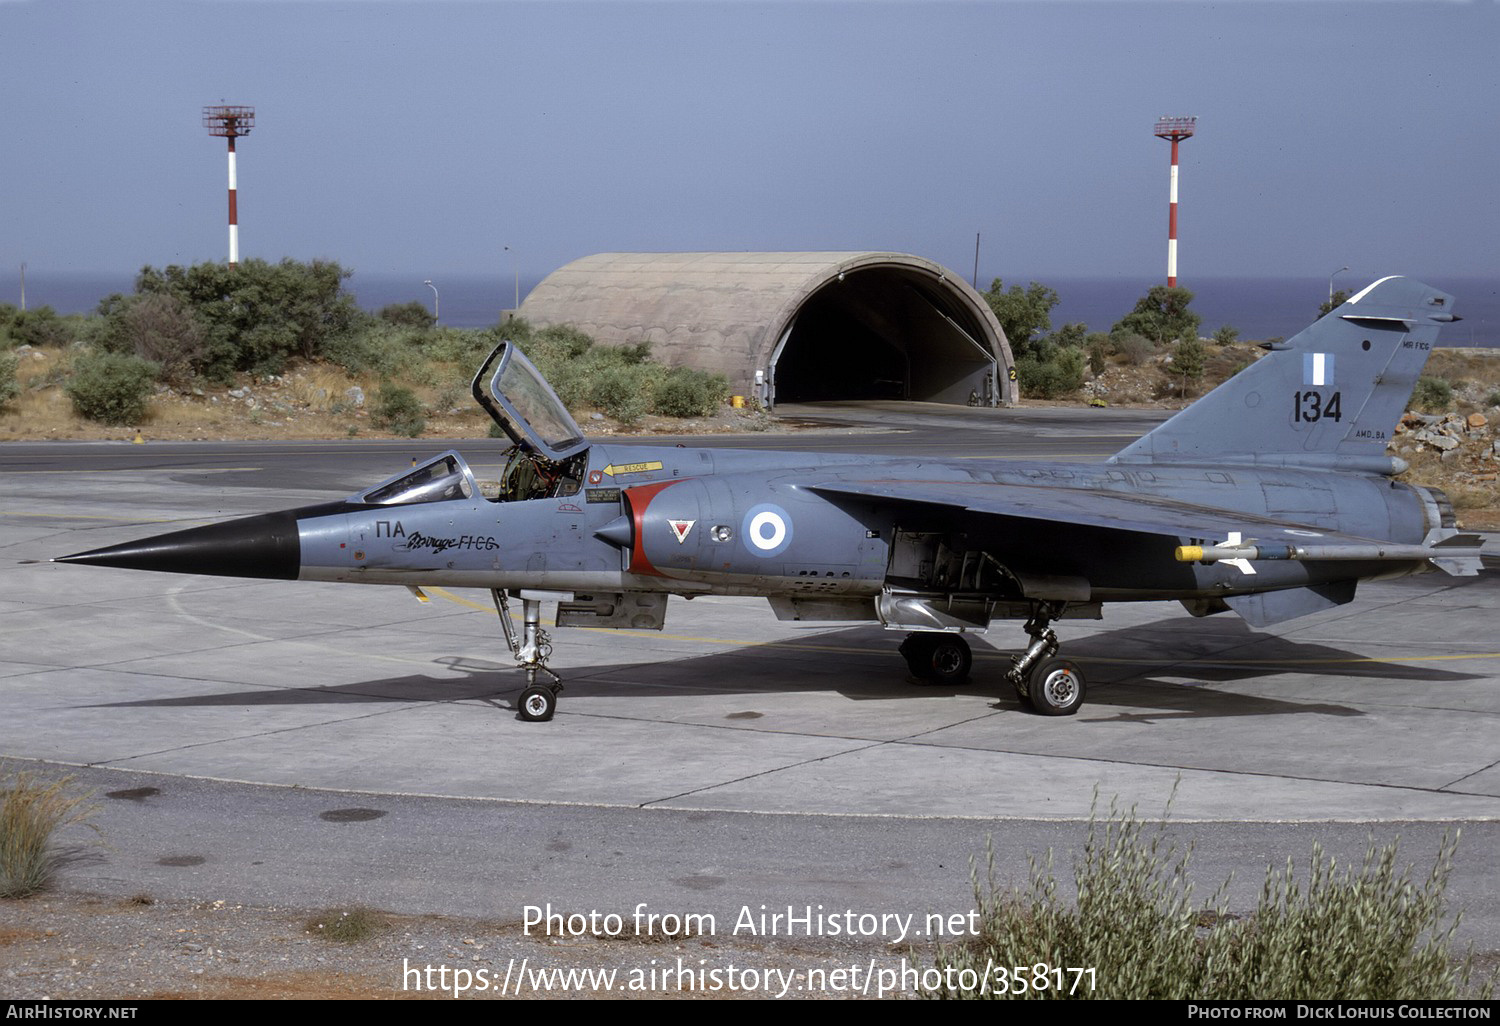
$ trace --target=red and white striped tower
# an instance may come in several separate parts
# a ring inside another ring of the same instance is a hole
[[[1163,117],[1156,122],[1154,135],[1171,141],[1170,197],[1168,261],[1168,286],[1175,288],[1177,284],[1177,227],[1179,156],[1179,142],[1192,136],[1195,130],[1196,117]]]
[[[242,106],[211,106],[203,108],[203,124],[212,136],[228,138],[228,206],[229,228],[229,268],[238,267],[237,177],[235,141],[237,137],[248,135],[254,124],[254,108]]]

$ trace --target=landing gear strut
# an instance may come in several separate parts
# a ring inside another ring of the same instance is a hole
[[[1043,603],[1036,606],[1024,629],[1032,641],[1025,652],[1015,657],[1006,677],[1023,701],[1028,701],[1037,712],[1044,715],[1062,716],[1074,714],[1084,701],[1086,686],[1084,676],[1076,666],[1067,660],[1055,657],[1060,643],[1048,624],[1062,613],[1061,606]]]
[[[563,690],[562,680],[546,666],[552,652],[549,633],[540,627],[541,600],[522,595],[523,613],[523,632],[519,638],[511,621],[507,592],[502,589],[490,589],[506,640],[514,658],[527,675],[527,685],[518,702],[518,714],[523,721],[546,721],[552,718],[556,708],[558,694]],[[550,678],[550,682],[536,683],[539,672]]]

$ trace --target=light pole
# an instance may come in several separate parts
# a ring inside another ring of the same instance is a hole
[[[431,288],[434,294],[434,324],[436,325],[439,320],[439,295],[436,287],[431,280],[424,280],[423,284]]]
[[[518,310],[519,306],[519,283],[518,264],[515,251],[507,245],[503,247],[506,252],[510,253],[512,260],[515,285],[515,293],[513,310]]]
[[[1330,304],[1332,304],[1334,288],[1333,287],[1333,280],[1336,275],[1350,269],[1348,266],[1344,266],[1332,273],[1329,277],[1329,287],[1328,300]]]

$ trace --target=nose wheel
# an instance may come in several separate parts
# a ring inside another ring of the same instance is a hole
[[[523,691],[517,705],[519,718],[524,721],[535,722],[551,720],[555,712],[557,701],[557,693],[553,686],[539,685],[530,687]]]

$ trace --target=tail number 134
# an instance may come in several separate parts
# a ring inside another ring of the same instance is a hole
[[[1337,422],[1342,420],[1341,401],[1341,392],[1335,391],[1326,397],[1316,390],[1293,392],[1294,402],[1293,422],[1316,422],[1327,419]]]

